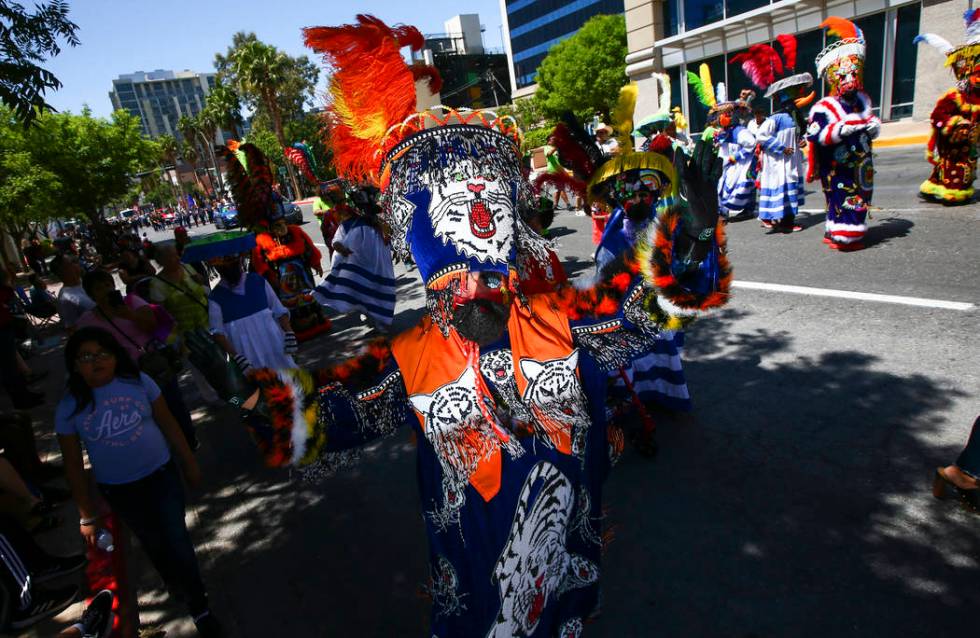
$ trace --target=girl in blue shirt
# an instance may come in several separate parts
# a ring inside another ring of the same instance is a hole
[[[80,532],[90,546],[95,545],[101,511],[96,510],[84,469],[81,446],[84,441],[99,492],[117,515],[138,538],[169,590],[179,595],[187,605],[202,636],[220,636],[220,629],[210,611],[195,552],[184,521],[185,505],[183,486],[171,455],[179,457],[186,482],[193,487],[201,481],[197,461],[155,382],[140,372],[119,342],[105,329],[84,326],[73,334],[65,348],[66,366],[69,372],[67,391],[56,410],[56,429],[68,480],[81,515]]]

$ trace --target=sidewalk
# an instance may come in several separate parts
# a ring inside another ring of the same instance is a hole
[[[931,126],[928,121],[918,122],[907,120],[893,122],[882,123],[880,135],[874,142],[875,147],[921,146],[925,147],[931,135]]]

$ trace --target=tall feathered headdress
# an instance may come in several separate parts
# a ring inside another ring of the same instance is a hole
[[[951,67],[957,79],[963,79],[973,67],[976,59],[980,57],[980,9],[969,9],[964,14],[964,19],[967,39],[965,43],[955,46],[941,36],[930,33],[924,33],[915,37],[913,43],[925,43],[935,48],[946,57],[945,65]]]
[[[621,88],[619,97],[616,104],[610,113],[612,126],[616,134],[616,138],[620,146],[621,152],[627,152],[632,150],[633,115],[635,110],[638,93],[638,85],[633,82]]]
[[[769,98],[781,91],[791,87],[812,84],[814,78],[808,73],[793,74],[796,65],[797,41],[794,35],[782,34],[776,38],[782,50],[782,56],[771,46],[765,43],[753,45],[747,51],[732,57],[730,63],[740,64],[744,73],[755,86],[764,92],[764,97]]]
[[[254,144],[246,143],[240,145],[236,142],[233,146],[215,146],[215,153],[224,160],[226,165],[226,178],[230,186],[242,226],[253,229],[268,226],[273,204],[272,197],[273,176],[265,156]]]
[[[820,28],[827,28],[827,36],[836,36],[838,39],[827,46],[817,55],[815,62],[818,76],[823,76],[828,67],[845,57],[854,56],[863,61],[866,54],[866,42],[862,31],[851,21],[835,16],[830,16],[820,24]]]
[[[299,149],[294,146],[284,148],[284,155],[301,173],[312,185],[317,185],[318,181],[314,174],[310,165],[308,157]]]
[[[353,182],[376,181],[382,148],[390,129],[414,113],[416,105],[416,74],[429,74],[427,69],[412,70],[401,55],[401,48],[408,47],[415,52],[424,46],[424,37],[415,27],[407,26],[390,27],[372,15],[357,15],[357,24],[332,27],[310,27],[303,30],[305,45],[324,56],[325,63],[334,70],[329,87],[334,101],[329,109],[335,123],[330,134],[337,174]]]

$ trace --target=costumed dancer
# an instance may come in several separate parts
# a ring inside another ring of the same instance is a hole
[[[340,221],[340,226],[333,238],[334,253],[329,274],[316,288],[313,295],[318,302],[340,313],[359,311],[367,315],[377,329],[386,332],[392,323],[396,299],[396,286],[391,252],[384,240],[379,221],[380,209],[375,201],[376,189],[358,189],[349,195],[355,206],[342,206],[336,208]]]
[[[814,179],[814,171],[819,174],[827,206],[825,242],[833,249],[848,251],[864,248],[868,207],[872,199],[874,175],[872,142],[880,133],[880,119],[873,114],[871,98],[864,92],[862,79],[866,49],[866,42],[862,31],[853,23],[845,19],[831,16],[819,26],[827,28],[828,35],[839,37],[816,56],[817,75],[826,80],[830,94],[816,103],[810,110],[807,140],[811,145],[808,181]]]
[[[718,184],[719,212],[726,220],[752,216],[755,208],[755,157],[756,139],[744,124],[750,117],[750,105],[755,93],[749,90],[743,90],[738,100],[731,101],[727,100],[727,90],[724,83],[718,83],[714,111],[719,127],[714,136],[714,144],[723,163],[723,172]]]
[[[745,74],[756,87],[765,92],[763,97],[774,100],[775,111],[758,125],[756,137],[761,153],[758,211],[763,226],[781,232],[798,232],[803,228],[795,223],[799,208],[804,203],[803,134],[805,122],[801,109],[811,103],[816,95],[813,91],[804,94],[812,85],[814,78],[808,73],[793,74],[796,67],[797,41],[794,35],[781,34],[776,37],[782,51],[782,56],[769,44],[755,44],[746,52],[733,57],[731,63],[740,63]]]
[[[521,263],[547,258],[547,243],[523,223],[517,213],[533,196],[520,165],[520,135],[512,119],[486,111],[454,111],[443,108],[416,114],[415,76],[400,54],[401,47],[422,48],[424,37],[413,27],[390,28],[371,16],[358,16],[358,25],[306,28],[305,40],[333,69],[332,145],[338,174],[353,182],[378,181],[394,249],[413,258],[426,285],[427,313],[416,326],[390,340],[374,340],[363,355],[313,375],[257,370],[247,380],[256,388],[225,392],[251,410],[246,420],[271,465],[295,464],[314,474],[335,468],[354,449],[409,424],[417,432],[417,476],[429,545],[432,610],[429,634],[454,637],[581,636],[586,621],[597,611],[602,509],[602,482],[623,442],[606,425],[604,403],[608,371],[624,366],[663,329],[677,327],[702,311],[725,304],[731,275],[724,254],[714,186],[703,177],[712,167],[682,165],[688,208],[667,210],[631,254],[589,288],[559,287],[555,292],[525,296],[519,288]],[[196,357],[214,367],[216,379],[223,368],[208,339],[202,339]]]
[[[967,39],[966,43],[955,47],[940,36],[928,33],[917,36],[914,43],[924,42],[937,48],[946,58],[945,65],[952,68],[957,84],[939,98],[931,115],[932,132],[925,157],[933,166],[932,175],[920,185],[920,193],[924,198],[949,204],[961,204],[971,202],[974,192],[973,183],[976,176],[978,138],[980,138],[980,21],[980,9],[969,9],[964,15]]]
[[[244,372],[255,368],[293,369],[296,365],[291,355],[297,351],[297,339],[290,323],[290,314],[268,282],[256,272],[245,272],[244,259],[255,248],[255,235],[250,232],[233,231],[209,234],[188,244],[182,256],[183,262],[204,261],[218,272],[220,279],[208,295],[208,314],[210,331],[215,341]]]
[[[225,159],[227,174],[242,226],[253,231],[256,236],[251,262],[252,269],[267,280],[290,313],[290,322],[296,331],[297,340],[303,341],[329,329],[331,324],[311,295],[314,285],[313,272],[322,275],[321,254],[307,234],[299,226],[288,224],[285,219],[285,200],[273,189],[272,176],[267,159],[255,145],[231,143],[231,146],[217,146],[215,152]]]
[[[689,153],[691,146],[689,142],[689,136],[684,132],[688,123],[678,109],[670,107],[671,83],[669,75],[662,73],[654,73],[653,77],[657,83],[659,104],[657,112],[640,120],[636,123],[632,134],[634,138],[634,147],[643,152],[657,152],[672,158],[672,152],[679,149]],[[642,142],[638,142],[640,138],[644,138]]]

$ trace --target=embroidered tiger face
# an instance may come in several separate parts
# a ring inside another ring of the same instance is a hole
[[[451,475],[453,484],[465,484],[481,459],[486,458],[500,446],[492,424],[487,421],[478,404],[479,395],[476,388],[476,372],[468,365],[458,379],[440,387],[430,394],[415,394],[410,397],[411,404],[424,417],[424,434],[435,450],[441,462],[444,472]]]
[[[584,455],[584,439],[589,420],[586,400],[576,372],[578,363],[578,351],[576,350],[566,357],[544,361],[521,359],[519,368],[529,383],[523,394],[523,401],[530,406],[537,426],[541,427],[552,442],[561,447],[561,442],[570,438],[571,453],[576,456]]]

